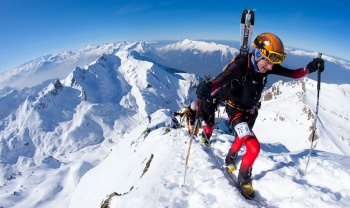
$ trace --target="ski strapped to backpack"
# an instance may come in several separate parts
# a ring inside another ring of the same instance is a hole
[[[250,44],[253,32],[255,19],[255,15],[253,10],[249,10],[245,9],[242,13],[240,27],[241,34],[240,47],[240,54],[245,55],[249,54]]]

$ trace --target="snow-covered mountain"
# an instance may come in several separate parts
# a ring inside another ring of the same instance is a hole
[[[44,87],[40,85],[32,88],[32,95],[28,90],[26,99],[20,103],[15,103],[19,106],[4,114],[0,122],[1,136],[0,152],[1,156],[0,160],[2,165],[1,174],[1,205],[7,207],[16,202],[20,206],[18,199],[9,204],[5,203],[14,192],[7,189],[13,181],[24,181],[23,187],[15,191],[25,204],[32,200],[28,196],[32,194],[33,189],[28,190],[28,185],[40,188],[45,176],[39,171],[51,171],[75,161],[69,155],[73,154],[77,156],[88,149],[93,150],[102,145],[119,141],[148,116],[160,108],[178,109],[195,99],[194,88],[198,83],[198,77],[192,74],[184,73],[148,60],[139,53],[144,47],[143,43],[125,43],[120,50],[116,50],[113,54],[104,54],[93,63],[85,68],[76,67],[65,79],[59,80],[58,79]],[[42,199],[39,198],[31,202],[30,207],[38,207]],[[8,96],[14,95],[15,101],[17,93],[7,93],[6,100],[10,103]],[[37,184],[31,177],[38,177],[41,182]],[[64,193],[67,187],[62,187]],[[92,159],[98,161],[100,157]]]
[[[76,50],[66,51],[59,54],[47,55],[23,64],[20,66],[10,71],[2,73],[0,79],[0,88],[7,87],[12,87],[17,89],[21,89],[25,87],[32,87],[42,83],[43,82],[50,79],[60,79],[64,78],[77,66],[83,67],[89,64],[94,61],[98,58],[104,53],[109,54],[115,50],[119,48],[122,43],[108,43],[103,45],[95,46],[90,45],[83,48],[84,49]]]
[[[243,199],[223,173],[211,150],[202,147],[195,141],[192,147],[186,186],[182,188],[188,137],[185,127],[179,128],[179,121],[172,116],[172,111],[180,109],[195,99],[195,88],[201,78],[195,74],[185,73],[183,68],[163,64],[178,53],[192,54],[198,58],[202,53],[209,57],[212,50],[215,58],[218,54],[225,59],[235,53],[235,49],[212,43],[186,40],[157,47],[151,43],[139,42],[123,42],[88,48],[84,53],[71,52],[72,56],[56,55],[56,59],[44,59],[36,66],[13,71],[3,78],[0,103],[0,207],[99,207],[107,196],[111,196],[110,207],[220,207],[224,206],[243,207],[255,207],[251,203]],[[350,84],[321,84],[320,106],[317,127],[318,138],[308,172],[304,177],[304,170],[310,145],[309,138],[316,105],[316,82],[311,79],[301,79],[293,82],[278,82],[264,92],[264,101],[254,130],[262,145],[262,152],[254,167],[254,183],[257,190],[257,197],[276,207],[311,207],[315,205],[321,207],[345,207],[350,205],[349,179],[350,175],[350,145],[349,104]],[[213,134],[213,150],[221,164],[234,137],[227,132],[226,117],[221,106],[218,125]],[[50,74],[47,78],[24,88],[17,85],[9,86],[4,84],[8,79],[15,83],[25,77],[41,74],[44,69]],[[72,70],[63,77],[53,76],[57,68]],[[63,60],[74,60],[82,66],[72,67],[72,62]],[[114,191],[119,194],[130,192],[121,196],[113,196]]]
[[[224,45],[211,42],[196,41],[185,39],[185,40],[172,44],[161,47],[156,49],[158,56],[163,58],[163,60],[155,59],[164,64],[179,69],[181,69],[187,72],[196,74],[202,77],[206,75],[210,75],[215,76],[222,71],[223,67],[234,57],[240,52],[235,48]]]
[[[122,135],[131,130],[135,124],[160,108],[178,109],[185,103],[188,103],[196,97],[192,89],[196,86],[198,78],[193,75],[179,72],[167,67],[147,61],[138,53],[137,47],[143,48],[142,43],[124,44],[125,49],[117,51],[113,54],[108,55],[104,54],[94,63],[84,69],[77,67],[64,80],[57,80],[41,90],[36,94],[29,95],[24,102],[20,104],[18,108],[8,116],[4,118],[0,124],[2,131],[2,139],[7,142],[1,144],[2,163],[16,163],[20,156],[32,157],[37,155],[58,157],[67,153],[74,152],[88,145],[98,144],[111,135],[104,135],[112,129],[115,135]],[[190,93],[173,93],[177,91]],[[18,128],[22,131],[17,132]]]

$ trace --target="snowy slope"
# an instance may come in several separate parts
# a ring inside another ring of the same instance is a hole
[[[2,88],[0,103],[0,207],[97,207],[112,192],[125,193],[134,187],[131,192],[120,197],[112,197],[111,207],[138,207],[140,203],[154,207],[219,207],[223,206],[250,207],[255,205],[245,201],[219,169],[220,165],[214,160],[211,151],[194,142],[191,151],[186,188],[182,188],[188,137],[185,128],[175,129],[176,121],[171,115],[171,111],[177,110],[195,99],[195,89],[200,77],[168,66],[156,60],[153,46],[144,42],[124,42],[111,47],[109,52],[101,54],[86,66],[72,67],[65,77],[58,79],[49,79],[39,85],[22,89]],[[350,139],[349,118],[349,84],[339,85],[322,83],[317,131],[320,136],[311,159],[307,175],[302,177],[310,144],[308,139],[316,105],[316,82],[310,79],[302,79],[295,82],[279,82],[266,91],[262,108],[254,130],[262,144],[262,151],[254,168],[254,186],[257,190],[258,198],[265,200],[274,207],[349,207],[349,143]],[[212,140],[215,152],[222,162],[234,137],[227,134],[224,119],[215,131]],[[149,169],[141,176],[151,158]],[[171,133],[164,134],[168,127]],[[221,117],[225,119],[222,108]]]
[[[255,131],[263,143],[266,140],[273,143],[282,143],[293,152],[304,148],[309,144],[308,139],[312,132],[316,109],[317,95],[317,82],[307,78],[295,81],[289,82],[277,82],[270,88],[263,93],[263,97],[262,108],[259,112],[259,116],[255,126]],[[346,104],[350,103],[350,85],[338,85],[321,83],[321,87],[319,105],[319,116],[317,122],[317,132],[321,139],[316,144],[316,148],[328,152],[350,156],[350,150],[349,146],[350,142],[350,111]],[[265,129],[273,129],[271,132]]]
[[[113,147],[110,154],[102,163],[85,174],[74,191],[69,207],[98,207],[105,202],[109,202],[110,207],[256,207],[255,203],[244,199],[233,185],[229,178],[222,172],[221,167],[233,137],[220,131],[225,128],[224,120],[219,124],[220,128],[215,130],[212,139],[213,151],[198,143],[198,139],[193,142],[190,155],[186,180],[184,181],[185,160],[187,155],[189,136],[185,129],[171,129],[170,133],[166,133],[172,122],[171,117],[167,111],[162,110],[151,115],[152,122],[145,121],[123,140]],[[307,174],[304,174],[308,151],[306,150],[290,152],[281,144],[262,143],[262,151],[254,166],[253,184],[257,192],[257,198],[266,202],[272,207],[346,207],[350,205],[349,177],[350,171],[350,157],[319,151],[315,151],[311,160]],[[146,128],[150,128],[150,132],[144,133]],[[219,163],[215,158],[214,153],[219,159]],[[243,151],[239,155],[239,159],[242,155]]]

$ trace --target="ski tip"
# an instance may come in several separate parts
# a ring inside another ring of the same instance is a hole
[[[254,25],[255,19],[255,15],[254,10],[252,10],[244,9],[242,13],[241,19],[241,23],[246,23],[246,20],[249,19],[250,24],[248,25]],[[250,18],[247,18],[248,17]]]

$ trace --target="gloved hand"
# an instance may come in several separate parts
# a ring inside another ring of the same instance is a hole
[[[211,93],[212,83],[210,82],[202,82],[204,81],[200,82],[196,90],[196,94],[199,99],[207,99],[211,97]]]
[[[324,71],[324,60],[321,58],[314,58],[313,61],[310,62],[307,66],[307,67],[309,71],[309,73],[312,73],[319,69],[321,73],[322,72]]]

